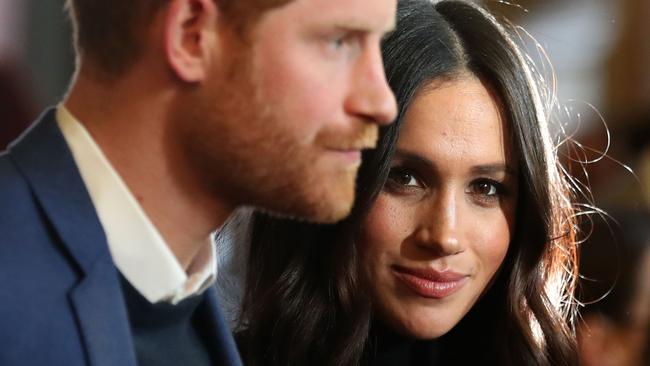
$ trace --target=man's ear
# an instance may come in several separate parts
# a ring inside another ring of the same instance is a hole
[[[203,81],[206,76],[208,67],[214,56],[213,54],[219,42],[216,24],[218,16],[218,10],[213,0],[172,0],[167,11],[165,22],[164,43],[165,55],[171,68],[178,78],[186,82],[195,83]]]

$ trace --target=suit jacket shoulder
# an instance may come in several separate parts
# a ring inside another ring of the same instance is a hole
[[[54,364],[77,365],[134,365],[130,334],[116,271],[112,262],[103,231],[70,152],[56,123],[53,110],[48,110],[35,125],[4,153],[0,157],[0,365],[35,365]]]
[[[74,160],[55,119],[55,111],[51,109],[43,114],[39,121],[4,153],[0,155],[0,365],[7,366],[53,365],[132,366],[136,364],[133,343],[118,273],[112,260],[104,232]],[[210,344],[216,349],[219,364],[235,366],[241,365],[230,331],[218,306],[215,291],[211,288],[205,310]]]

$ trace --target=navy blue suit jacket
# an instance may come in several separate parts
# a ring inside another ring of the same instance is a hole
[[[37,123],[4,153],[0,154],[0,365],[136,366],[136,359],[118,272],[111,258],[104,232],[76,165],[56,122],[54,110],[48,110]],[[214,289],[210,289],[202,310],[204,319],[208,319],[212,349],[218,357],[218,364],[237,366],[241,364],[230,330],[220,311]]]

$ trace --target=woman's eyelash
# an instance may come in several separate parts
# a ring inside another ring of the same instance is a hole
[[[489,178],[481,178],[475,180],[470,183],[470,187],[468,187],[468,193],[476,197],[480,201],[486,203],[490,203],[507,196],[509,192],[507,185],[502,182]]]
[[[510,189],[506,183],[492,178],[482,177],[471,181],[465,191],[474,201],[483,206],[491,206],[510,195]],[[389,172],[385,188],[392,192],[402,194],[420,192],[426,188],[424,182],[414,170],[409,168],[398,166],[393,166]]]
[[[420,188],[424,186],[424,185],[418,175],[410,169],[401,167],[392,167],[389,172],[387,182],[387,187],[395,189],[407,189]]]

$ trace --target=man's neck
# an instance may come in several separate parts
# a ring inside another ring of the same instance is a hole
[[[190,265],[202,246],[207,245],[209,234],[225,221],[234,208],[216,200],[206,187],[206,183],[190,169],[193,165],[186,162],[178,147],[177,138],[170,129],[169,110],[174,93],[162,85],[155,85],[162,82],[125,77],[106,86],[80,74],[73,85],[65,102],[66,107],[86,128],[142,207],[149,218],[159,231],[185,270]]]

